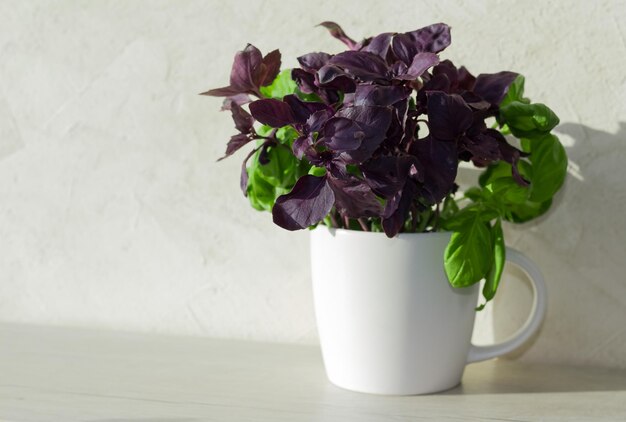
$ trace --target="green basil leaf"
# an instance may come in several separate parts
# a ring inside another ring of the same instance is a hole
[[[464,208],[456,212],[446,220],[440,223],[445,230],[459,231],[471,224],[473,220],[478,219],[483,222],[486,223],[494,219],[499,217],[499,213],[496,207],[491,206],[491,204],[482,201],[467,206]]]
[[[555,135],[548,134],[540,138],[533,138],[528,141],[530,145],[530,160],[533,169],[532,174],[530,190],[530,200],[534,202],[544,202],[551,198],[561,187],[564,182],[567,172],[568,159],[564,148]]]
[[[500,178],[504,177],[508,177],[512,178],[512,170],[511,165],[503,161],[497,161],[499,162],[490,165],[483,171],[479,177],[479,185],[484,188],[485,187],[494,180]]]
[[[276,138],[282,143],[291,147],[294,141],[299,135],[297,131],[293,127],[289,126],[285,126],[278,129],[276,133]]]
[[[270,133],[275,129],[268,125],[261,125],[255,128],[256,133],[260,136],[266,137],[270,135]],[[260,141],[261,144],[265,141],[261,140]]]
[[[308,174],[319,177],[324,176],[326,173],[326,168],[324,167],[311,166],[311,167],[308,172]]]
[[[448,195],[444,200],[441,211],[439,217],[443,221],[445,221],[452,218],[455,214],[459,212],[459,208],[455,200],[452,195]]]
[[[527,187],[521,186],[510,177],[505,176],[489,182],[484,188],[492,195],[494,200],[505,205],[512,204],[520,204],[527,201],[529,194],[529,190]]]
[[[322,103],[323,101],[318,95],[313,93],[307,94],[302,92],[298,89],[297,88],[295,93],[297,97],[303,101],[308,102],[313,102]]]
[[[253,160],[247,170],[249,174],[247,192],[247,196],[252,207],[260,211],[271,211],[277,196],[275,187],[265,181],[260,174],[258,161]]]
[[[506,207],[505,215],[504,216],[505,220],[516,223],[524,223],[542,215],[549,210],[553,200],[551,198],[543,202],[534,202],[529,200],[519,204],[510,205]]]
[[[492,263],[492,236],[488,225],[482,220],[480,212],[473,212],[473,218],[468,218],[463,225],[457,228],[453,233],[444,255],[444,265],[445,271],[450,283],[454,287],[467,287],[483,279],[491,267]]]
[[[492,226],[491,232],[493,243],[493,263],[486,277],[485,283],[483,287],[483,296],[487,302],[493,299],[500,282],[506,259],[506,250],[503,232],[500,219],[498,219],[493,227]]]
[[[293,80],[291,76],[291,69],[286,69],[279,73],[272,83],[272,84],[265,86],[260,87],[260,91],[263,96],[267,98],[272,98],[282,100],[284,96],[295,93],[297,86]]]
[[[499,161],[496,163],[491,165],[484,171],[483,171],[479,177],[479,185],[484,188],[490,183],[497,179],[506,177],[512,179],[512,165],[503,161]],[[517,163],[517,167],[521,175],[528,180],[532,180],[532,168],[529,162],[522,159]]]
[[[291,150],[284,146],[272,146],[267,149],[267,156],[270,161],[266,164],[258,164],[259,176],[272,186],[282,188],[288,188],[293,187],[297,179],[296,177],[299,162],[296,157],[292,154]]]
[[[464,196],[469,199],[476,202],[482,199],[483,195],[483,191],[481,188],[477,187],[472,187],[470,188],[464,192]]]
[[[559,119],[553,111],[543,104],[526,104],[519,101],[514,101],[500,108],[499,122],[506,124],[514,135],[519,138],[530,138],[543,135],[548,133],[559,123]]]

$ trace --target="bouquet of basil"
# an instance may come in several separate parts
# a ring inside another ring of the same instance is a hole
[[[322,224],[343,229],[383,232],[390,238],[402,232],[453,231],[444,259],[446,273],[452,286],[465,287],[486,279],[483,295],[488,302],[495,294],[505,260],[502,220],[521,224],[545,213],[566,177],[567,160],[565,149],[551,131],[560,121],[549,107],[524,98],[524,76],[508,71],[474,76],[464,67],[438,57],[451,42],[450,27],[440,22],[408,33],[385,33],[357,42],[347,36],[340,26],[330,21],[321,24],[349,48],[335,55],[315,51],[298,57],[299,68],[280,71],[281,55],[277,49],[264,56],[252,44],[236,54],[228,86],[208,91],[203,95],[226,97],[223,108],[231,111],[237,132],[228,143],[225,156],[229,156],[252,141],[255,145],[242,164],[241,187],[254,209],[271,211],[276,224],[288,230],[297,230]],[[483,169],[478,185],[460,193],[455,181],[461,160]]]

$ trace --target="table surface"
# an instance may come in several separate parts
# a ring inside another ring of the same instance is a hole
[[[318,346],[268,344],[240,341],[109,332],[102,331],[0,324],[0,420],[11,422],[33,421],[148,422],[234,421],[275,422],[321,421],[344,422],[447,420],[454,421],[527,421],[626,420],[626,371],[527,364],[509,361],[491,361],[469,365],[460,386],[441,394],[409,397],[367,395],[339,389],[326,380]]]

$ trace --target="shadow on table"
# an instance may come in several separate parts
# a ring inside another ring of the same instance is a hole
[[[487,362],[469,365],[466,369],[462,383],[458,386],[440,394],[449,395],[539,393],[575,392],[612,391],[626,391],[626,371],[610,369],[565,366],[542,364],[529,364],[512,361],[499,360],[495,362]]]
[[[195,422],[206,421],[206,419],[192,418],[145,418],[118,418],[96,419],[91,419],[85,420],[88,422]]]

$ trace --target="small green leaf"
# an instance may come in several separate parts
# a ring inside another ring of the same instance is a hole
[[[308,174],[319,177],[324,176],[326,173],[326,168],[322,167],[312,166],[311,167],[309,170]]]
[[[322,103],[323,101],[318,95],[313,93],[307,94],[302,92],[298,89],[297,88],[295,93],[300,100],[307,102],[313,102]]]
[[[514,101],[500,108],[499,122],[506,124],[514,135],[519,138],[530,138],[543,135],[548,133],[559,123],[559,119],[553,111],[543,104],[526,104],[519,101]]]
[[[491,182],[496,179],[504,177],[512,177],[512,170],[511,165],[503,161],[499,161],[493,164],[492,164],[483,171],[479,177],[479,185],[484,187]]]
[[[444,263],[445,271],[450,283],[454,287],[466,287],[474,284],[484,278],[491,267],[492,263],[492,237],[488,226],[481,217],[481,213],[476,211],[472,213],[474,218],[467,218],[464,224],[458,227],[453,233],[444,255]]]
[[[269,85],[260,87],[260,91],[263,96],[267,98],[272,98],[281,100],[284,96],[295,93],[297,86],[291,77],[291,69],[286,69],[279,73],[273,82]]]
[[[511,165],[502,161],[490,166],[483,172],[479,178],[479,184],[484,187],[487,192],[488,198],[481,197],[469,198],[476,202],[481,201],[486,201],[490,203],[496,203],[500,205],[502,212],[501,216],[507,221],[517,223],[523,223],[533,219],[547,212],[551,205],[551,199],[541,202],[537,202],[530,200],[530,189],[519,186],[512,179]],[[529,162],[522,160],[518,162],[518,168],[523,177],[529,180],[533,181],[533,168]],[[502,188],[501,184],[511,185],[511,192],[506,194],[491,194],[487,188],[490,185],[491,192],[498,191]],[[502,179],[498,182],[494,185],[494,181]],[[508,178],[512,182],[505,182]]]
[[[455,214],[459,212],[459,208],[455,200],[452,195],[448,195],[444,200],[442,208],[440,212],[439,218],[443,221],[445,221],[452,218]]]
[[[516,223],[524,223],[542,215],[549,210],[552,203],[552,199],[549,199],[543,202],[534,202],[529,200],[519,204],[510,205],[506,207],[506,211],[504,217],[505,220]]]
[[[278,129],[276,133],[276,138],[282,143],[291,147],[294,141],[299,135],[297,131],[293,127],[289,126],[285,126]]]
[[[505,177],[498,178],[488,183],[485,188],[492,196],[494,201],[500,202],[505,205],[512,204],[520,204],[526,202],[529,194],[529,189],[523,186],[521,186],[510,177],[505,176]]]
[[[268,125],[261,125],[255,128],[256,133],[260,136],[266,137],[270,135],[270,133],[275,129]],[[260,142],[263,143],[263,141]]]
[[[500,104],[500,107],[503,107],[515,101],[527,104],[531,101],[528,99],[523,97],[524,89],[525,79],[523,75],[518,75],[511,85],[509,87],[506,95]]]

